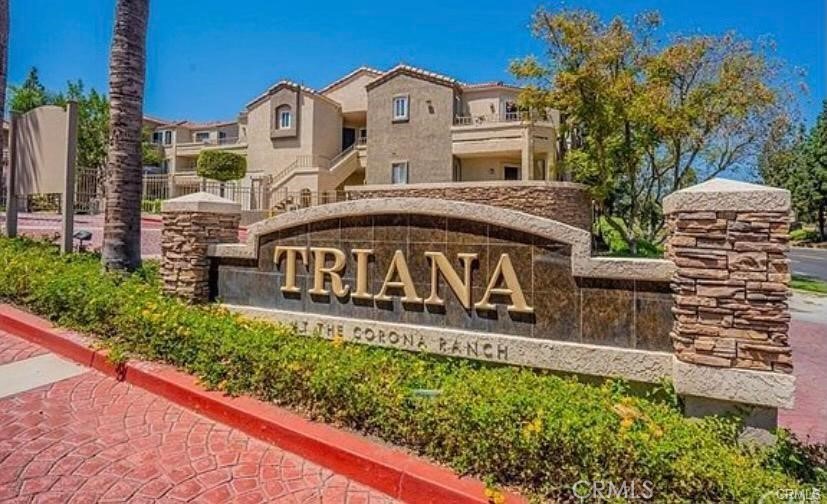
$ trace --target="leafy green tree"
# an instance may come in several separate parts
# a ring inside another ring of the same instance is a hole
[[[164,160],[164,154],[162,148],[151,141],[152,135],[152,130],[150,127],[144,126],[142,130],[142,148],[143,166],[160,166]]]
[[[671,37],[666,45],[656,39],[661,20],[658,13],[643,13],[630,23],[618,17],[604,23],[593,11],[577,10],[551,11],[541,8],[533,15],[533,34],[544,42],[548,61],[529,56],[511,63],[510,71],[527,85],[520,98],[521,106],[536,110],[558,109],[561,114],[561,132],[567,140],[557,175],[590,184],[607,222],[623,237],[634,255],[640,240],[658,242],[664,238],[661,200],[672,191],[753,164],[773,121],[786,115],[786,89],[777,77],[784,67],[770,57],[768,46],[756,46],[734,35]]]
[[[36,67],[32,67],[29,71],[26,79],[22,85],[18,86],[10,86],[10,92],[9,107],[12,112],[24,113],[43,105],[50,104],[50,96],[46,89],[40,81],[38,71]]]
[[[822,109],[815,126],[811,131],[805,144],[803,156],[803,164],[806,175],[802,177],[802,183],[806,185],[816,211],[820,238],[823,242],[827,236],[825,226],[827,218],[827,99],[822,103]]]
[[[791,193],[794,210],[799,221],[817,224],[820,239],[825,241],[825,220],[827,220],[827,100],[825,100],[815,126],[807,134],[803,125],[795,127],[785,124],[776,125],[771,136],[767,139],[759,159],[758,173],[767,184],[788,189]]]
[[[78,80],[74,82],[68,82],[66,91],[55,95],[51,102],[56,105],[65,106],[68,101],[75,101],[78,105],[78,157],[77,162],[80,167],[98,169],[105,166],[108,146],[108,134],[109,104],[105,96],[92,89],[86,92],[82,81]]]
[[[87,91],[84,83],[80,80],[67,82],[66,90],[54,93],[46,89],[39,81],[36,70],[34,67],[25,82],[20,87],[12,87],[12,106],[14,111],[25,112],[42,105],[55,105],[65,107],[67,102],[72,101],[78,103],[78,165],[85,168],[102,169],[106,164],[108,145],[109,115],[109,101],[105,95],[92,88]],[[144,154],[144,165],[158,166],[163,160],[163,154],[151,141],[151,130],[142,132],[142,146]],[[15,109],[15,99],[18,103]]]
[[[243,178],[246,174],[247,165],[245,156],[230,152],[217,150],[209,150],[200,152],[197,162],[197,174],[202,177],[220,181],[220,194],[223,198],[225,190],[225,182]]]

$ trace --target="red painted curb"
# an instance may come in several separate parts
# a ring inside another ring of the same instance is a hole
[[[231,398],[219,392],[207,390],[198,384],[195,378],[166,365],[142,361],[131,361],[118,368],[108,361],[105,352],[91,348],[92,339],[54,328],[49,322],[4,303],[0,308],[0,328],[78,362],[166,398],[173,402],[297,454],[345,476],[409,503],[456,504],[488,504],[484,485],[478,480],[459,477],[450,470],[434,465],[407,453],[372,442],[360,436],[309,420],[276,406],[244,396]],[[506,502],[510,504],[525,503],[525,499],[515,494],[506,494]]]

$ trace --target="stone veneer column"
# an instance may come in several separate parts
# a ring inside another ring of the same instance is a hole
[[[208,249],[211,244],[238,242],[238,234],[241,210],[240,204],[208,193],[200,192],[165,201],[162,205],[163,226],[161,239],[162,259],[161,269],[165,292],[176,295],[192,302],[205,302],[209,300],[209,279],[210,261],[208,255]]]
[[[674,322],[671,334],[676,358],[685,362],[710,366],[792,373],[792,363],[788,334],[790,317],[788,303],[790,273],[788,261],[790,212],[790,193],[784,190],[721,179],[715,180],[676,192],[663,201],[670,233],[666,254],[678,267],[672,283],[674,295]]]

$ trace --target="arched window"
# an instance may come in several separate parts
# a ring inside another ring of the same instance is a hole
[[[282,105],[276,108],[276,129],[290,129],[293,124],[291,107],[288,105]]]

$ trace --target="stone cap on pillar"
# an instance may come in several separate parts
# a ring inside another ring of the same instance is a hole
[[[670,214],[680,212],[734,211],[741,212],[788,212],[791,207],[791,197],[789,191],[782,189],[721,178],[715,178],[706,182],[677,191],[664,198],[663,203],[664,214]]]
[[[238,203],[206,192],[195,193],[175,198],[162,202],[161,209],[162,213],[202,213],[225,214],[240,214],[242,206]]]

